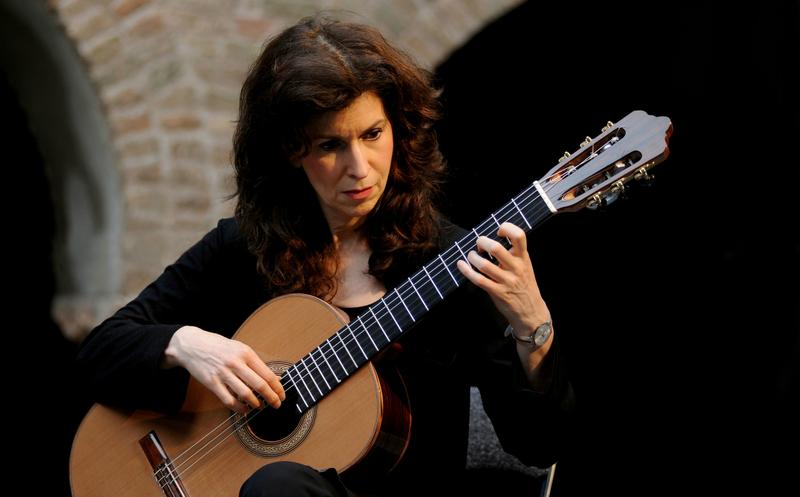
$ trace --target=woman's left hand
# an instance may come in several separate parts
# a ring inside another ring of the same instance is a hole
[[[477,248],[486,255],[493,257],[497,261],[497,265],[475,251],[471,251],[467,254],[468,264],[462,259],[457,262],[458,270],[474,284],[487,292],[500,313],[505,317],[519,335],[529,335],[544,322],[550,320],[549,311],[540,293],[527,249],[526,234],[520,227],[506,221],[499,228],[497,232],[498,237],[508,239],[511,243],[510,249],[506,249],[501,243],[484,236],[477,237]]]

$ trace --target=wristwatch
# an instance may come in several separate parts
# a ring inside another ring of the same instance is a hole
[[[527,344],[530,347],[540,347],[546,343],[552,332],[552,323],[548,320],[538,326],[532,335],[528,336],[520,336],[516,334],[512,326],[509,324],[506,329],[504,335],[506,336],[511,336],[518,342]]]

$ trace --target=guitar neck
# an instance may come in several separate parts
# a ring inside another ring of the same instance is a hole
[[[294,388],[298,394],[297,408],[302,414],[389,344],[404,334],[414,323],[466,281],[456,267],[456,262],[475,249],[478,236],[486,236],[505,244],[505,240],[497,240],[496,231],[503,222],[510,222],[529,232],[557,212],[575,211],[584,207],[595,207],[614,201],[623,191],[630,180],[650,180],[649,169],[664,160],[669,152],[667,142],[673,130],[669,118],[651,116],[642,111],[633,111],[615,125],[609,122],[595,139],[587,137],[576,152],[565,154],[540,182],[535,182],[426,264],[419,270],[287,370],[282,378],[285,388]]]
[[[375,303],[296,363],[287,369],[282,377],[283,387],[295,389],[298,394],[296,408],[301,414],[309,409],[364,364],[405,333],[433,307],[467,281],[456,267],[456,261],[465,258],[470,251],[475,250],[478,236],[485,236],[507,245],[506,240],[498,240],[496,233],[501,223],[510,222],[529,232],[557,212],[552,203],[538,182],[535,182],[469,231],[467,235],[455,242]]]

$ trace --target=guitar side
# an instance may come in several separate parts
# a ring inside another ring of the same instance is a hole
[[[129,411],[95,404],[84,419],[74,439],[70,461],[70,480],[74,497],[155,497],[164,495],[138,441],[153,429],[171,459],[189,496],[196,497],[226,495],[236,495],[240,486],[252,473],[265,464],[280,461],[294,461],[318,468],[333,467],[340,471],[349,468],[365,457],[381,435],[384,404],[383,384],[372,365],[368,363],[316,405],[310,428],[287,453],[276,455],[260,454],[232,432],[231,412],[200,384],[191,379],[184,407],[178,414],[170,415],[145,411]],[[280,362],[294,363],[344,324],[339,311],[321,300],[305,295],[287,295],[267,302],[249,317],[234,336],[256,350],[267,363]],[[195,443],[222,425],[227,431],[207,446]],[[199,457],[180,456],[191,447],[193,451],[200,449]]]

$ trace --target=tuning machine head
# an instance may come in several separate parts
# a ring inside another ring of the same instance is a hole
[[[649,173],[648,169],[648,165],[645,165],[637,170],[633,177],[635,180],[642,181],[645,185],[650,186],[652,185],[655,179],[655,176]]]
[[[587,203],[587,208],[595,210],[601,207],[605,207],[621,197],[625,197],[626,187],[624,181],[618,180],[608,190],[594,194],[589,199]]]
[[[603,129],[602,133],[595,137],[586,137],[577,151],[564,153],[557,164],[540,179],[539,186],[550,201],[551,211],[556,212],[575,211],[583,207],[598,209],[615,201],[626,194],[626,184],[635,178],[647,182],[653,181],[648,170],[665,159],[669,154],[668,142],[672,129],[670,118],[651,116],[642,111],[633,111],[616,124],[609,122]]]

